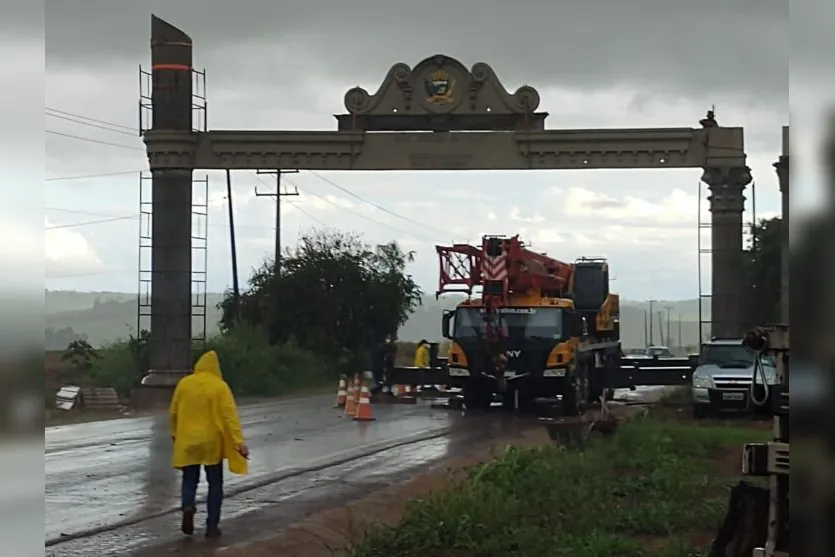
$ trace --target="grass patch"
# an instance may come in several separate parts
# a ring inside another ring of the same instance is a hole
[[[664,422],[649,418],[626,422],[612,439],[595,441],[581,454],[552,444],[529,449],[508,448],[500,458],[468,470],[450,490],[410,503],[399,525],[374,527],[348,554],[352,557],[488,557],[497,556],[570,557],[686,557],[704,549],[693,534],[715,531],[725,514],[729,489],[734,479],[721,475],[714,457],[723,449],[766,438],[769,433],[731,426],[710,427]]]

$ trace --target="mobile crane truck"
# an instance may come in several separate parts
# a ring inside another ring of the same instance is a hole
[[[517,237],[483,236],[481,247],[464,244],[436,246],[441,268],[438,295],[451,292],[467,293],[468,297],[453,310],[443,313],[442,335],[450,341],[447,368],[449,386],[462,388],[465,406],[472,409],[486,409],[498,397],[506,407],[521,411],[529,410],[537,398],[561,397],[565,415],[579,415],[586,402],[596,401],[604,392],[604,369],[620,366],[619,297],[609,291],[609,267],[604,259],[580,259],[570,264],[532,251]],[[474,289],[480,289],[480,296],[473,297]]]

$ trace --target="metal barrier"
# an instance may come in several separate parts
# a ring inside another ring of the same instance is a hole
[[[607,388],[619,389],[641,386],[668,386],[689,385],[696,366],[696,360],[692,358],[621,358],[619,366],[607,369],[601,368]],[[409,367],[394,367],[389,373],[389,383],[414,386],[423,385],[448,385],[452,382],[459,382],[461,378],[451,378],[447,366],[425,368]]]
[[[619,367],[605,370],[605,383],[608,388],[629,388],[639,386],[667,386],[690,385],[697,362],[694,358],[626,358],[621,358]]]

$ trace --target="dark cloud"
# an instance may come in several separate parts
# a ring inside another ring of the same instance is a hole
[[[128,3],[108,0],[48,0],[46,14],[48,66],[71,65],[91,68],[106,65],[134,64],[147,59],[151,11],[187,31],[195,41],[197,60],[210,67],[213,57],[231,49],[250,58],[291,58],[299,61],[299,70],[330,75],[336,81],[375,87],[391,64],[402,61],[412,64],[439,51],[456,57],[468,65],[480,60],[490,63],[511,89],[524,81],[540,87],[555,85],[584,89],[626,84],[693,97],[706,93],[744,95],[776,99],[786,99],[789,49],[788,4],[785,0],[654,0],[562,2],[524,2],[425,0],[419,3],[395,3],[378,0],[283,2],[250,1],[233,3],[216,0],[136,0]]]

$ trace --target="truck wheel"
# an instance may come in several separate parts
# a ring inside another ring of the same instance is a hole
[[[484,385],[474,382],[470,382],[463,386],[463,393],[464,403],[468,410],[479,411],[488,410],[492,401],[492,392],[484,387]]]

